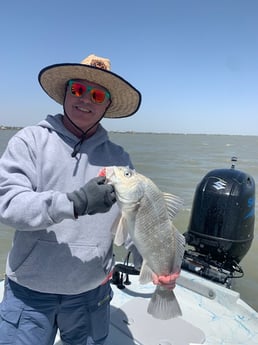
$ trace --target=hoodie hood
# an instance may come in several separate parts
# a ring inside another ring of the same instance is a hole
[[[132,167],[129,156],[124,150],[121,146],[117,145],[110,141],[108,133],[100,123],[95,133],[90,137],[83,140],[80,144],[80,149],[77,156],[75,158],[79,161],[85,153],[87,156],[87,158],[90,163],[97,166],[107,166],[114,165],[115,161],[117,163],[115,165],[128,165],[128,161],[130,162],[128,166]],[[74,151],[74,147],[78,144],[80,140],[64,126],[63,121],[63,114],[58,114],[56,115],[48,115],[46,119],[40,122],[38,125],[39,126],[46,129],[51,132],[56,132],[63,142],[71,148],[70,154],[72,155]]]
[[[48,115],[45,120],[40,121],[38,124],[40,126],[47,129],[52,130],[58,133],[62,138],[66,138],[70,140],[74,143],[78,142],[78,137],[71,132],[65,127],[63,123],[63,119],[64,115],[60,114],[56,114],[58,115]],[[97,136],[93,135],[93,136],[88,138],[87,141],[91,139],[92,137],[96,137],[93,139],[100,138],[105,134],[106,138],[108,137],[107,132],[102,126],[100,123],[96,132]],[[102,142],[103,140],[105,138],[102,138]]]
[[[110,138],[108,138],[107,131],[99,124],[97,129],[93,136],[87,138],[83,137],[80,139],[71,132],[64,126],[63,121],[63,114],[58,114],[54,116],[49,114],[46,119],[40,122],[38,125],[51,131],[55,131],[66,143],[73,147],[73,151],[71,156],[74,157],[82,150],[82,152],[87,152],[86,147],[91,147],[91,149],[103,143]],[[87,142],[87,144],[84,143]]]

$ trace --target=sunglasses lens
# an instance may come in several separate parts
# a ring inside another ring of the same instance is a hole
[[[105,98],[109,99],[110,97],[109,93],[103,90],[95,88],[91,86],[87,86],[79,82],[71,81],[69,81],[70,91],[73,96],[77,97],[81,97],[83,96],[89,92],[92,102],[99,104],[101,104],[107,99]]]
[[[93,89],[89,92],[91,92],[91,96],[93,101],[96,103],[103,103],[105,101],[106,95],[104,91],[99,89]]]
[[[83,86],[85,85],[79,83],[73,82],[70,86],[71,93],[75,96],[77,97],[81,97],[86,91],[86,86]]]

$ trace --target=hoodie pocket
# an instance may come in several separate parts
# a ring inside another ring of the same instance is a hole
[[[75,294],[87,291],[96,287],[101,284],[106,275],[104,270],[101,256],[99,252],[99,248],[95,245],[77,243],[73,244],[69,244],[38,240],[33,249],[28,256],[18,268],[15,273],[18,281],[31,288],[42,292],[46,292],[66,294]]]

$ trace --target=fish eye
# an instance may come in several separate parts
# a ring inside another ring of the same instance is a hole
[[[127,177],[131,177],[132,176],[132,172],[129,170],[125,170],[124,172],[124,176]]]

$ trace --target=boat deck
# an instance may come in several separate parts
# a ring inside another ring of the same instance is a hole
[[[131,284],[122,289],[118,289],[115,285],[113,286],[114,294],[111,306],[111,318],[110,333],[107,341],[107,345],[194,345],[198,344],[213,345],[258,345],[258,313],[243,301],[241,299],[238,293],[187,271],[182,270],[175,292],[183,314],[181,317],[165,321],[155,319],[147,313],[147,306],[150,298],[155,288],[153,284],[141,285],[138,282],[138,276],[130,276]],[[0,299],[1,301],[3,290],[3,281],[0,284]],[[58,335],[55,344],[61,345]]]
[[[155,319],[151,316],[147,314],[147,306],[150,297],[155,288],[152,284],[146,285],[139,285],[137,276],[130,277],[132,284],[121,290],[115,288],[114,298],[112,304],[114,308],[112,313],[111,320],[112,327],[108,345],[131,345],[135,344],[140,345],[174,345],[205,344],[217,345],[258,344],[258,313],[240,299],[239,293],[185,271],[182,271],[175,292],[182,310],[182,316],[178,318],[165,321]],[[118,322],[118,314],[121,316],[122,322]],[[117,331],[123,333],[121,343],[121,334],[117,335]],[[129,341],[127,337],[135,339]],[[116,340],[120,337],[120,342]]]

